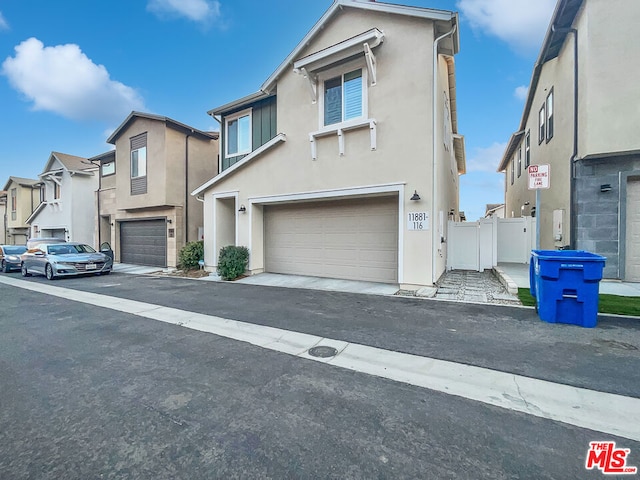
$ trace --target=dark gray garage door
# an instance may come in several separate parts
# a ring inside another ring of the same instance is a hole
[[[163,267],[167,265],[166,241],[167,233],[166,221],[163,219],[158,220],[130,221],[120,223],[120,262],[125,263]]]

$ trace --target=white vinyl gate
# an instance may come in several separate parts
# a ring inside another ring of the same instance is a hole
[[[531,249],[535,247],[535,218],[527,217],[503,219],[494,217],[473,222],[448,222],[448,231],[447,270],[469,270],[482,271],[493,268],[499,263],[529,263]]]

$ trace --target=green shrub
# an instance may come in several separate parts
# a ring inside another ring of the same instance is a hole
[[[218,262],[217,272],[220,277],[225,280],[234,280],[245,272],[248,263],[249,253],[247,247],[241,246],[234,246],[230,245],[222,248],[219,255]]]
[[[204,242],[202,241],[188,242],[179,252],[179,266],[183,269],[192,269],[199,268],[199,264],[198,262],[204,258]]]

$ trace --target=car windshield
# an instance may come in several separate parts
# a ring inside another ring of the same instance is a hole
[[[26,246],[5,246],[3,248],[6,255],[17,254],[21,254],[25,252],[26,250]]]
[[[48,245],[47,250],[48,254],[53,255],[69,254],[86,253],[94,253],[96,252],[93,248],[88,245],[82,244],[61,244],[57,245]]]

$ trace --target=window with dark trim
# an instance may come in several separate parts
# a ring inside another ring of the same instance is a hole
[[[531,158],[530,157],[530,131],[527,131],[525,138],[525,169],[527,169],[530,165]]]
[[[545,106],[544,103],[539,112],[539,118],[538,141],[540,145],[545,139],[546,131],[545,121],[546,119]]]
[[[510,182],[512,186],[514,184],[515,172],[515,159],[512,159],[511,164],[511,177]]]
[[[552,139],[554,132],[554,92],[553,88],[552,88],[546,99],[545,105],[546,109],[546,141],[548,142]]]
[[[54,189],[54,199],[60,199],[61,197],[61,189],[59,184],[55,182],[53,183]]]
[[[131,195],[143,194],[147,193],[147,132],[130,138],[130,171]]]
[[[101,168],[101,173],[103,177],[115,174],[115,161],[110,161],[112,162],[102,163]]]
[[[518,149],[517,156],[517,169],[518,167],[517,175],[519,179],[521,177],[522,169],[522,147],[521,145]]]

